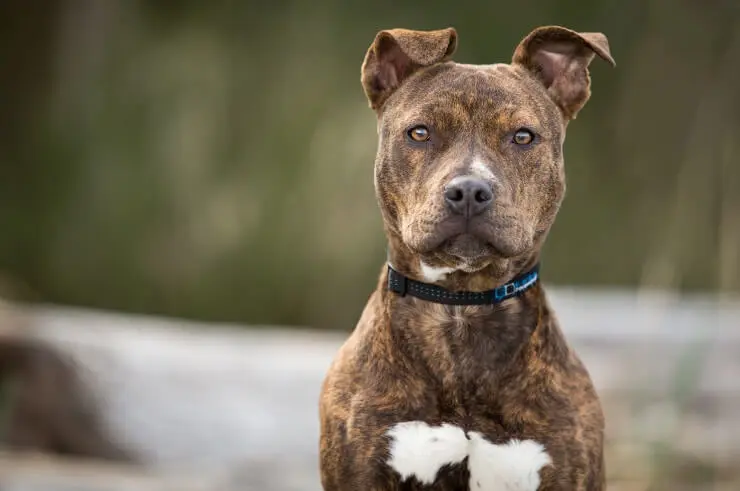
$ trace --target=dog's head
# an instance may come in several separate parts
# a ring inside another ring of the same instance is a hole
[[[613,65],[606,37],[599,33],[580,33],[561,27],[552,26],[535,29],[516,47],[511,64],[467,65],[448,61],[458,45],[454,28],[432,31],[396,29],[380,31],[367,52],[362,68],[362,85],[378,120],[379,143],[375,166],[375,185],[394,261],[410,258],[424,266],[471,273],[491,267],[496,276],[504,277],[529,257],[537,254],[561,204],[565,188],[562,148],[568,121],[574,119],[591,94],[588,67],[596,54]]]

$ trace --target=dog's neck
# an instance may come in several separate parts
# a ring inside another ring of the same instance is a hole
[[[541,284],[536,284],[521,294],[498,303],[485,305],[448,305],[425,300],[409,295],[402,296],[388,289],[388,269],[384,268],[380,278],[379,299],[388,318],[387,327],[378,332],[379,342],[387,345],[389,350],[399,349],[410,359],[434,359],[427,369],[429,375],[451,391],[470,391],[478,383],[484,383],[493,391],[509,373],[507,367],[514,366],[516,360],[530,356],[534,346],[541,346],[552,336],[549,311]],[[496,285],[476,278],[484,288]]]
[[[388,265],[407,278],[440,287],[452,292],[485,292],[502,286],[530,271],[538,264],[539,252],[522,258],[503,260],[494,260],[480,269],[471,272],[451,267],[431,267],[417,256],[404,248],[388,246]],[[450,316],[460,319],[468,317],[495,319],[497,323],[505,321],[512,326],[518,326],[523,318],[536,318],[538,310],[544,301],[541,285],[537,284],[536,288],[494,305],[443,305],[432,301],[415,298],[404,303],[404,310],[420,311],[429,310],[448,312]],[[387,289],[388,277],[387,271],[382,276],[381,288]]]
[[[386,345],[388,350],[399,349],[411,360],[436,360],[427,367],[428,373],[451,391],[469,391],[483,381],[492,392],[509,372],[506,367],[513,367],[517,359],[533,356],[533,350],[539,350],[541,355],[550,356],[543,351],[557,349],[557,328],[548,306],[542,284],[538,282],[518,295],[496,303],[484,305],[446,305],[391,291],[388,286],[389,271],[385,266],[380,276],[377,300],[383,304],[382,310],[388,318],[384,328],[377,332],[378,342]],[[452,291],[483,291],[495,288],[530,270],[538,263],[539,254],[535,253],[528,257],[504,262],[506,266],[492,264],[475,272],[453,271],[433,282],[426,278],[420,259],[402,248],[395,248],[391,242],[388,249],[389,265],[409,278],[431,283]]]

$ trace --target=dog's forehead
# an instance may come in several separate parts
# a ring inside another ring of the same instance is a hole
[[[544,88],[529,75],[517,67],[507,64],[476,65],[447,62],[421,71],[406,82],[399,90],[391,102],[393,120],[406,124],[415,119],[426,118],[461,121],[477,119],[484,115],[488,117],[499,115],[515,120],[530,121],[549,126],[560,121],[556,106],[550,101]]]

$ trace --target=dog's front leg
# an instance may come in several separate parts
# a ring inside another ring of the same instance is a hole
[[[366,408],[358,411],[357,403],[351,408],[326,403],[322,408],[319,464],[322,484],[324,491],[397,491],[400,487],[399,478],[387,464],[389,453],[388,439],[386,434],[389,423],[381,421],[378,414]]]
[[[327,432],[322,438],[322,442],[331,439],[343,442],[338,445],[325,446],[322,444],[320,459],[321,480],[324,491],[398,491],[400,487],[400,479],[385,462],[384,442],[369,438],[359,438],[345,439],[338,435]]]
[[[469,441],[461,427],[449,424],[432,425],[420,420],[410,419],[390,424],[354,426],[348,434],[341,435],[342,424],[337,426],[338,433],[326,432],[324,436],[342,444],[332,447],[328,445],[322,448],[322,477],[325,491],[346,491],[383,490],[392,491],[402,489],[467,490],[468,479],[463,462],[468,455]]]

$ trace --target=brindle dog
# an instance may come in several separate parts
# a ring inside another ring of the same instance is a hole
[[[390,271],[448,292],[480,292],[502,286],[534,268],[565,192],[563,145],[567,123],[574,118],[590,97],[589,65],[596,55],[614,65],[605,35],[598,33],[579,33],[563,27],[551,26],[536,28],[516,47],[511,64],[469,65],[449,61],[458,41],[454,28],[432,31],[394,29],[379,32],[367,53],[362,68],[362,85],[378,120],[379,143],[375,165],[375,185],[388,242],[389,260],[356,328],[337,355],[323,385],[320,404],[320,463],[322,483],[325,491],[444,490],[599,491],[606,487],[603,451],[604,417],[587,370],[566,342],[540,283],[532,283],[508,298],[482,305],[452,305],[397,293],[388,287]]]

